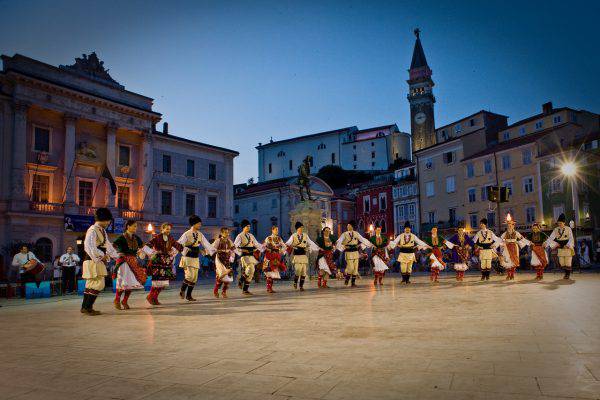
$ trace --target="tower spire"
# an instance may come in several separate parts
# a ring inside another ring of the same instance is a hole
[[[412,59],[410,69],[411,70],[418,68],[428,67],[427,61],[424,53],[422,45],[420,39],[420,28],[415,28],[414,32],[416,39],[414,47]]]

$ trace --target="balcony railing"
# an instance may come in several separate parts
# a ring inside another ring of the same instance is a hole
[[[119,214],[122,218],[126,219],[137,220],[142,220],[143,218],[143,212],[139,211],[132,210],[126,209],[119,209]]]
[[[30,210],[34,212],[45,214],[62,214],[64,211],[63,204],[58,203],[36,202],[32,201],[30,204]]]

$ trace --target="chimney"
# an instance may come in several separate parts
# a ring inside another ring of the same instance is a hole
[[[553,110],[553,106],[552,102],[547,102],[542,105],[543,114],[545,115],[549,115],[551,114]]]
[[[167,135],[168,133],[168,124],[169,123],[165,122],[163,124],[163,134]]]

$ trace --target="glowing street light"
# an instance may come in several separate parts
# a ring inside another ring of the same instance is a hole
[[[568,162],[563,163],[561,167],[561,173],[567,177],[572,177],[576,175],[577,171],[577,167],[575,163],[571,161],[566,161]]]
[[[146,232],[150,234],[152,234],[154,232],[154,228],[152,224],[150,223],[149,222],[146,228]]]

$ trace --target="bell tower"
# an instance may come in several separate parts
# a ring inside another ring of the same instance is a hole
[[[411,119],[412,152],[434,145],[436,141],[434,117],[434,108],[435,98],[432,91],[434,84],[431,78],[432,72],[427,63],[420,39],[420,31],[417,27],[414,31],[416,38],[407,83],[409,84],[409,93],[407,97],[410,105]]]

